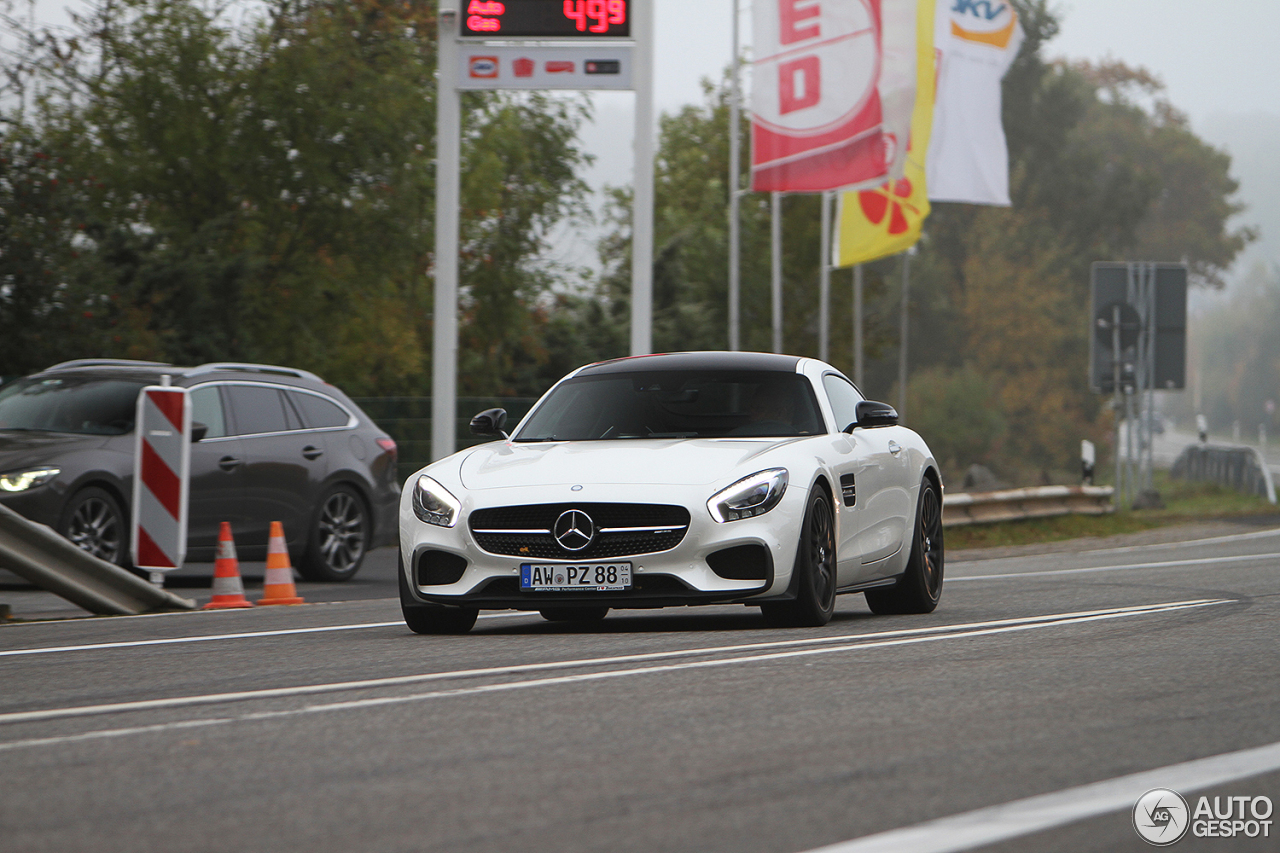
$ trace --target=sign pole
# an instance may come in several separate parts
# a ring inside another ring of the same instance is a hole
[[[654,235],[653,213],[654,199],[654,161],[655,151],[653,101],[653,2],[640,2],[631,6],[633,13],[632,25],[635,42],[635,115],[632,270],[631,338],[630,355],[642,355],[652,352],[652,278]]]
[[[902,253],[902,297],[900,321],[899,382],[899,403],[898,408],[899,416],[902,422],[906,421],[907,384],[908,372],[909,291],[910,258],[916,252],[913,246]]]
[[[438,49],[435,220],[432,387],[432,459],[437,460],[452,454],[456,448],[456,435],[458,328],[458,265],[460,174],[460,101],[457,86],[458,25],[457,0],[440,0]]]

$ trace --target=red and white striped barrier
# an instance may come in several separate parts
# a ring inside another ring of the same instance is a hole
[[[164,385],[146,387],[139,393],[135,425],[136,436],[132,512],[132,559],[136,567],[154,572],[172,571],[182,566],[185,556],[188,513],[191,412],[187,389]]]

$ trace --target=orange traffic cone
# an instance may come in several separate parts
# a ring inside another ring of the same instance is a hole
[[[203,606],[204,610],[217,609],[246,608],[255,606],[245,598],[230,522],[221,522],[215,564],[215,570],[212,588],[213,594],[211,601]]]
[[[271,523],[264,583],[264,596],[256,602],[260,605],[287,605],[304,603],[304,599],[297,595],[292,573],[292,569],[284,537],[282,524],[276,520]]]

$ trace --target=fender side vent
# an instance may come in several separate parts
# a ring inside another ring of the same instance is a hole
[[[851,474],[846,474],[840,476],[840,481],[842,493],[842,499],[845,506],[852,507],[856,505],[856,494],[855,475]]]

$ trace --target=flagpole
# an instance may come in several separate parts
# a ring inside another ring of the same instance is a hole
[[[902,297],[900,317],[899,388],[899,399],[898,410],[900,421],[905,422],[906,418],[908,360],[909,299],[910,295],[909,281],[910,259],[916,250],[912,247],[902,253]]]
[[[853,270],[853,334],[854,356],[854,381],[858,388],[865,393],[864,380],[863,309],[863,264],[856,264]]]
[[[819,337],[819,360],[829,363],[829,339],[831,236],[831,202],[835,194],[829,190],[820,194],[821,205],[820,274]]]
[[[729,264],[728,303],[729,349],[737,352],[740,348],[740,123],[739,24],[738,0],[731,0],[732,10],[732,34],[731,87],[729,111]]]
[[[783,353],[782,300],[782,245],[781,222],[781,203],[782,193],[775,191],[771,193],[771,222],[770,226],[771,242],[771,286],[772,330],[772,352]]]

